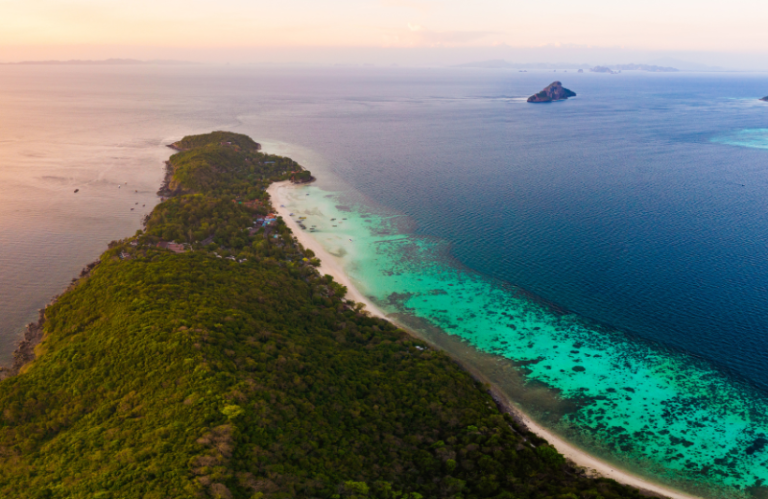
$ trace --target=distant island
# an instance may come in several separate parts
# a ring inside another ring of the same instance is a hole
[[[461,64],[452,67],[469,68],[498,69],[531,69],[535,70],[560,69],[576,69],[585,67],[589,67],[589,64],[557,63],[513,63],[500,59],[494,59],[496,60],[479,61]]]
[[[2,63],[8,65],[179,65],[196,64],[188,61],[168,60],[152,60],[146,61],[131,59],[112,58],[103,60],[68,60],[64,61],[58,60],[27,61]]]
[[[646,64],[618,64],[611,67],[596,65],[598,66],[592,66],[588,64],[558,63],[513,63],[500,59],[479,61],[461,64],[453,67],[468,68],[497,69],[535,69],[539,70],[554,69],[578,69],[591,67],[590,71],[594,72],[613,73],[624,70],[628,71],[632,70],[636,71],[659,72],[678,72],[678,68]]]
[[[568,89],[563,87],[560,81],[555,81],[541,91],[528,98],[527,102],[532,103],[539,103],[565,100],[570,97],[575,97],[576,93]]]
[[[590,69],[591,72],[614,74],[623,70],[632,71],[662,72],[678,72],[679,70],[673,67],[666,67],[654,65],[638,64],[630,64],[616,65],[612,68],[605,66],[596,66]]]
[[[759,100],[764,101],[768,102],[768,96],[765,97],[763,97],[763,98]]]

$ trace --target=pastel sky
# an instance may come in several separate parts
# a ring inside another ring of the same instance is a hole
[[[563,46],[606,47],[651,51],[706,51],[756,53],[768,46],[768,0],[646,0],[640,1],[592,0],[549,0],[545,2],[529,0],[202,0],[0,0],[0,55],[7,59],[12,48],[19,54],[59,54],[61,47],[99,47],[150,47],[167,49],[244,47],[261,48],[319,47],[374,48],[415,48],[434,47],[453,48],[506,46],[515,47]]]

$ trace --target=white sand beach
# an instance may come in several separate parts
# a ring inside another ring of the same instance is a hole
[[[674,499],[697,499],[697,497],[654,483],[611,465],[581,450],[535,422],[515,405],[498,388],[493,388],[495,394],[506,402],[507,408],[515,413],[533,433],[545,439],[567,458],[576,464],[589,470],[592,476],[602,476],[633,487]],[[267,191],[271,197],[274,208],[292,230],[299,243],[314,252],[321,262],[319,269],[321,273],[330,275],[339,283],[348,288],[348,298],[364,304],[371,314],[392,321],[392,319],[388,317],[357,289],[345,272],[341,259],[331,254],[307,232],[301,229],[294,217],[289,216],[290,209],[280,206],[288,203],[287,190],[300,188],[287,181],[271,184]],[[406,328],[398,323],[398,327]],[[476,375],[482,375],[471,370]]]
[[[332,255],[315,239],[308,233],[300,228],[297,221],[294,217],[289,216],[290,209],[280,206],[288,202],[286,195],[287,190],[298,188],[288,181],[272,183],[267,191],[272,199],[273,207],[291,229],[295,237],[304,248],[312,250],[322,263],[318,269],[320,273],[332,276],[335,281],[347,287],[347,298],[364,304],[370,314],[383,318],[387,316],[356,288],[344,271],[340,259]]]

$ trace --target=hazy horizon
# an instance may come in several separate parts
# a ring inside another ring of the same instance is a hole
[[[599,65],[642,64],[673,67],[686,71],[768,71],[768,57],[761,54],[733,54],[623,51],[614,49],[544,47],[523,49],[509,47],[502,49],[496,47],[485,50],[481,48],[411,48],[403,49],[381,48],[300,48],[273,50],[265,54],[263,50],[250,48],[230,49],[223,52],[208,48],[195,50],[137,50],[122,48],[111,53],[104,50],[40,51],[31,53],[20,51],[17,57],[6,47],[0,47],[0,64],[55,62],[102,62],[112,60],[119,62],[216,64],[249,65],[312,66],[436,67],[446,67],[490,61],[504,61],[517,65],[549,65],[569,69],[575,67],[586,68]]]
[[[307,0],[288,0],[278,3],[238,0],[173,2],[115,1],[106,4],[92,0],[5,0],[0,8],[0,62],[113,58],[181,60],[205,63],[260,64],[357,64],[423,66],[444,66],[496,59],[517,63],[660,64],[670,60],[691,68],[718,67],[728,70],[768,70],[768,55],[759,49],[768,43],[768,34],[760,21],[768,14],[768,4],[751,0],[736,0],[730,3],[682,0],[672,3],[655,0],[629,6],[598,0],[585,0],[576,4],[562,0],[554,0],[546,5],[479,0],[471,5],[456,1],[408,0],[335,0],[321,5]]]

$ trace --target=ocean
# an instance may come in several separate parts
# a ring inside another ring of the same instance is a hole
[[[249,134],[268,151],[291,156],[313,171],[320,181],[296,193],[290,208],[316,227],[315,237],[342,260],[353,281],[386,312],[484,373],[536,419],[584,449],[630,471],[708,497],[760,497],[768,492],[768,379],[762,374],[768,352],[768,196],[768,104],[757,100],[768,92],[768,74],[660,74],[627,72],[616,75],[467,69],[210,67],[3,67],[0,73],[0,355],[8,360],[26,322],[111,240],[132,234],[155,203],[169,143],[186,134],[223,129]],[[524,99],[556,79],[579,95],[565,102],[531,105]]]

